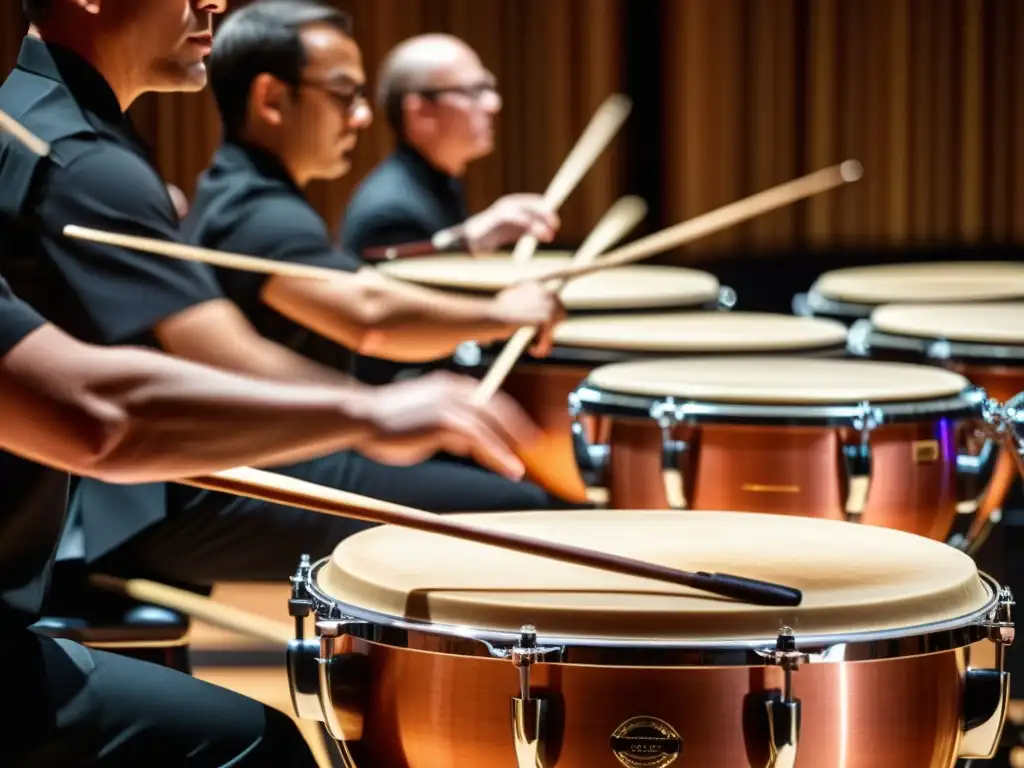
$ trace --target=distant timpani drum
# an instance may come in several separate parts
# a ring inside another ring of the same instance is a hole
[[[999,408],[1024,391],[1024,306],[1023,302],[898,304],[876,308],[868,319],[859,320],[852,325],[848,339],[848,349],[852,355],[877,360],[892,360],[941,366],[961,374],[980,387],[994,400],[992,412],[998,416]],[[997,450],[989,427],[975,436],[977,458],[970,461],[986,484],[968,538],[976,543],[984,540],[984,527],[993,523],[1014,482],[1018,482],[1018,473],[1011,455]]]
[[[939,262],[929,263],[887,264],[834,270],[822,274],[806,294],[798,294],[792,303],[795,314],[830,317],[848,322],[869,317],[874,309],[885,304],[984,302],[1024,299],[1024,265],[1006,262]]]
[[[735,294],[731,289],[721,286],[714,274],[687,268],[643,264],[618,267],[576,278],[567,285],[563,295],[564,304],[569,312],[655,311],[668,309],[729,308],[735,304]],[[541,252],[528,262],[513,262],[508,255],[453,255],[402,260],[382,264],[377,268],[391,277],[427,286],[472,294],[491,295],[517,282],[570,265],[571,254],[563,252]]]
[[[590,548],[677,568],[730,573],[781,583],[803,590],[803,604],[796,608],[758,607],[697,591],[393,526],[379,527],[348,537],[325,560],[301,563],[293,582],[292,615],[315,618],[315,637],[298,636],[288,647],[289,686],[298,716],[323,722],[353,768],[611,768],[795,768],[951,768],[959,758],[991,758],[1000,740],[1010,687],[1003,649],[1013,641],[1012,596],[961,551],[903,532],[830,521],[722,511],[665,513],[646,509],[454,515],[483,527]]]
[[[618,363],[595,369],[572,395],[572,413],[610,422],[601,479],[613,508],[741,509],[782,515],[819,516],[899,529],[936,539],[950,536],[961,500],[965,500],[964,462],[958,461],[969,435],[987,418],[987,394],[957,373],[929,366],[845,359],[725,356]]]

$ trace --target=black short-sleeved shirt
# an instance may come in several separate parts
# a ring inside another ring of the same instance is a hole
[[[177,217],[165,183],[153,167],[144,144],[139,140],[107,82],[89,63],[70,51],[26,36],[15,68],[0,88],[0,108],[51,145],[51,156],[40,159],[10,135],[0,136],[0,211],[24,217],[21,222],[0,220],[0,268],[16,293],[47,319],[74,336],[94,344],[155,344],[152,331],[161,321],[191,307],[221,297],[214,274],[206,266],[62,237],[63,226],[70,224],[166,240],[180,239]],[[81,497],[87,549],[96,557],[166,514],[163,485],[111,486],[83,480],[82,487],[103,492]]]
[[[367,251],[384,247],[428,240],[439,231],[459,225],[469,217],[461,181],[433,166],[413,148],[400,142],[396,149],[358,185],[342,217],[340,233],[342,246],[347,251],[363,258]]]
[[[345,250],[367,260],[370,253],[390,246],[428,242],[437,232],[462,224],[468,216],[464,193],[460,180],[434,167],[412,147],[400,142],[395,151],[371,172],[357,187],[343,215],[341,226],[341,243]],[[399,378],[410,378],[430,370],[452,367],[451,360],[435,361],[414,365],[366,356],[359,356],[353,359],[351,371],[359,379],[370,384],[384,384]]]
[[[361,268],[359,261],[334,246],[325,224],[278,159],[264,149],[228,142],[218,150],[211,165],[200,177],[191,209],[183,225],[184,236],[192,243],[200,246],[276,260],[353,272]],[[216,270],[223,292],[238,305],[261,334],[323,364],[342,370],[349,369],[351,353],[343,347],[289,320],[261,300],[261,292],[269,276],[234,270]]]
[[[65,515],[69,479],[66,474],[0,451],[0,630],[28,626],[38,618],[49,579]],[[0,361],[29,334],[44,324],[44,319],[28,306],[13,296],[7,284],[0,277]],[[2,372],[0,372],[0,398],[4,397]]]

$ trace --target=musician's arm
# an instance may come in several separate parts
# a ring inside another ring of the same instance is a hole
[[[357,445],[371,436],[372,391],[358,386],[346,389],[273,383],[241,377],[141,349],[97,347],[81,343],[51,325],[43,325],[28,334],[0,359],[0,448],[67,471],[112,482],[136,483],[194,475],[238,465],[286,463]]]
[[[267,304],[293,321],[361,354],[401,361],[420,361],[437,359],[452,354],[458,345],[467,340],[487,342],[506,338],[516,331],[516,324],[502,321],[498,315],[500,308],[494,301],[454,295],[390,279],[371,268],[363,268],[358,273],[329,282],[319,282],[279,276],[271,277],[264,286],[262,297]]]
[[[252,377],[343,386],[349,381],[343,373],[318,364],[260,335],[236,305],[225,298],[213,270],[207,266],[108,245],[48,236],[45,251],[51,267],[69,287],[91,320],[96,340],[106,346],[147,343],[155,340],[166,352],[179,357]],[[119,148],[102,147],[77,157],[66,166],[50,165],[39,183],[44,186],[38,213],[54,232],[70,224],[175,242],[182,240],[178,220],[164,182],[137,156]],[[117,184],[108,183],[111,176],[119,179]]]
[[[469,339],[486,342],[509,337],[518,326],[507,315],[506,303],[490,298],[468,297],[409,284],[388,278],[333,245],[322,221],[304,203],[283,196],[235,231],[244,231],[244,241],[234,242],[232,232],[217,246],[225,250],[239,250],[281,261],[328,267],[338,270],[338,278],[331,282],[279,276],[267,277],[260,289],[261,300],[292,321],[361,354],[405,361],[423,361],[449,356],[459,344]]]

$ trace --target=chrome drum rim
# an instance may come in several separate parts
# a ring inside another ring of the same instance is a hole
[[[1007,363],[1024,365],[1024,345],[1000,344],[948,340],[940,337],[917,337],[878,331],[870,320],[862,319],[853,324],[848,335],[846,349],[852,355],[858,357],[870,357],[873,350],[909,353],[930,362],[968,361],[978,363]]]
[[[458,656],[506,659],[521,638],[520,631],[509,632],[427,622],[382,614],[340,601],[324,593],[317,584],[317,574],[332,558],[325,558],[313,564],[303,586],[317,618],[318,634],[329,624],[333,626],[327,636],[345,636],[383,646]],[[967,614],[934,623],[888,630],[843,634],[813,635],[795,634],[796,647],[807,656],[807,663],[835,663],[894,659],[956,650],[991,637],[1003,593],[998,582],[986,573],[978,572],[990,596],[983,607]],[[564,637],[545,634],[543,626],[536,627],[538,645],[560,649],[553,663],[573,665],[649,667],[764,666],[766,654],[776,649],[777,636],[738,641],[695,641],[691,642]]]
[[[571,415],[590,414],[615,417],[650,419],[665,425],[715,423],[797,425],[814,425],[858,428],[868,410],[878,424],[922,421],[943,418],[981,418],[988,398],[984,388],[972,385],[953,396],[916,401],[864,402],[827,405],[784,405],[746,404],[695,400],[665,396],[630,395],[601,389],[585,381],[569,395],[569,408]]]

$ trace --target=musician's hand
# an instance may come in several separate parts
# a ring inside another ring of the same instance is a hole
[[[440,452],[471,457],[483,466],[511,479],[520,480],[526,470],[517,455],[541,437],[539,430],[517,403],[503,392],[498,392],[480,407],[473,404],[473,396],[479,381],[445,372],[434,372],[415,379],[375,388],[372,393],[369,417],[375,433],[357,449],[369,458],[391,465],[409,465],[421,462]]]
[[[542,196],[533,194],[514,194],[500,198],[487,209],[467,220],[463,226],[463,234],[470,252],[491,251],[515,242],[525,235],[533,235],[539,242],[550,243],[561,225],[559,218],[544,201]]]
[[[524,282],[505,289],[494,297],[492,316],[496,322],[505,323],[519,327],[538,327],[531,353],[535,356],[542,357],[550,353],[554,329],[566,316],[566,311],[557,293],[536,282]]]

